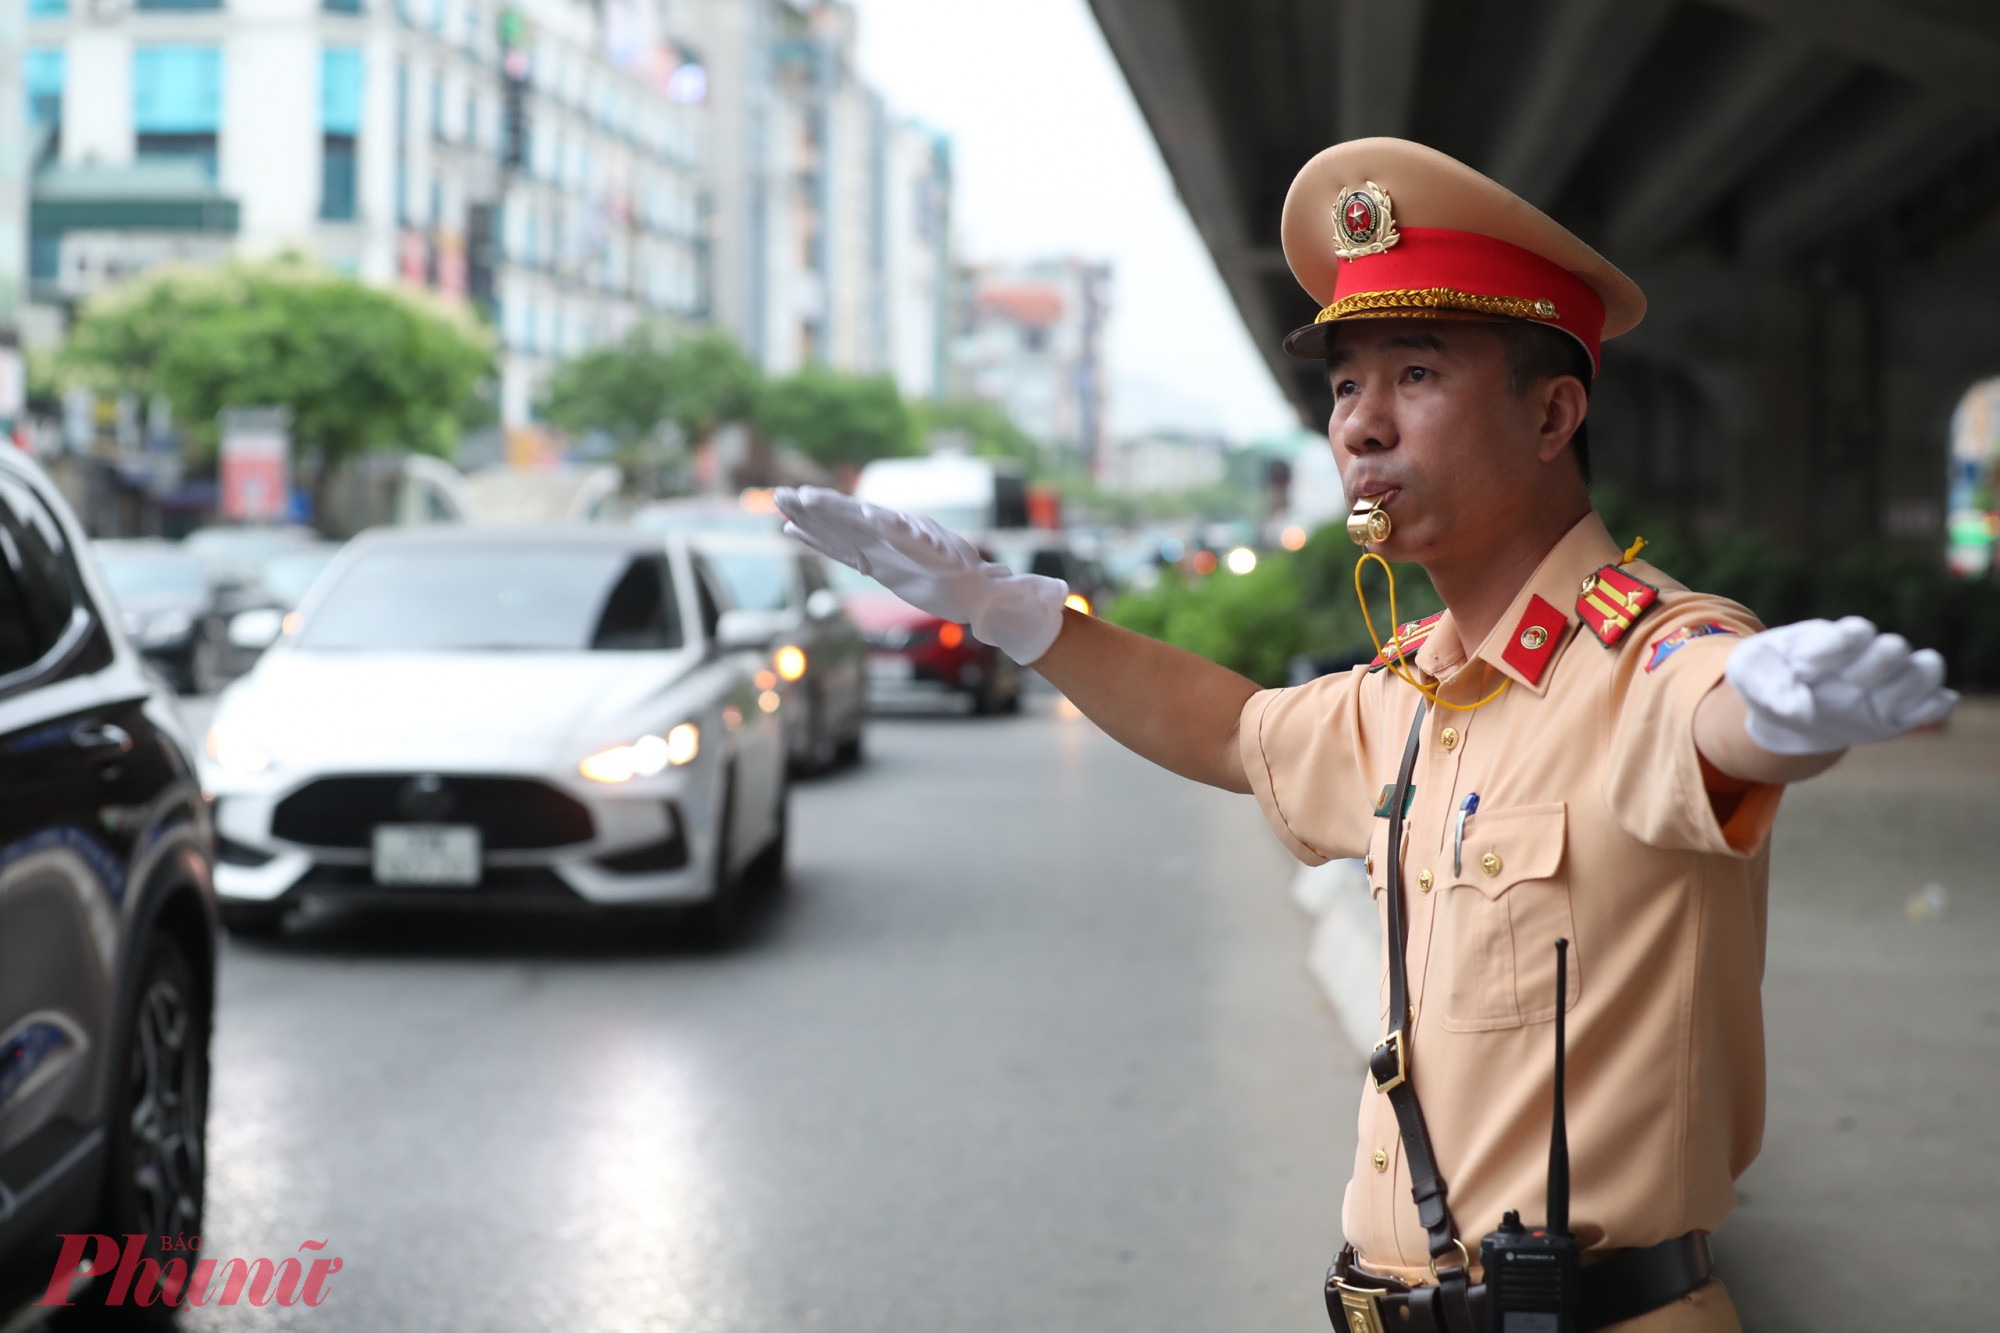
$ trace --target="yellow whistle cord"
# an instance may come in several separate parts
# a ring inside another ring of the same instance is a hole
[[[1503,679],[1501,685],[1490,694],[1472,704],[1457,704],[1441,698],[1436,690],[1421,683],[1401,668],[1402,648],[1398,644],[1396,656],[1390,656],[1373,624],[1362,582],[1362,573],[1367,562],[1372,560],[1382,567],[1388,580],[1391,617],[1392,640],[1400,623],[1397,606],[1393,570],[1385,559],[1373,552],[1366,552],[1356,561],[1354,582],[1356,593],[1371,640],[1390,671],[1438,706],[1455,711],[1469,712],[1497,699],[1512,682],[1511,678]]]
[[[1620,562],[1621,566],[1632,562],[1643,548],[1648,544],[1646,539],[1642,536],[1638,536],[1632,544],[1624,550]]]

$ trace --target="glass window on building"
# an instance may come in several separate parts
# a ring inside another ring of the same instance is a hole
[[[354,47],[328,47],[323,51],[321,72],[322,168],[321,219],[350,222],[358,217],[358,143],[364,76],[363,53]]]
[[[406,226],[409,220],[408,195],[408,170],[409,68],[406,62],[399,60],[396,66],[395,101],[395,161],[394,200],[396,224]]]
[[[218,168],[218,136],[221,107],[221,53],[218,47],[193,45],[156,45],[135,47],[133,71],[133,117],[137,157],[141,160],[187,160],[198,164],[210,180],[216,179]]]
[[[29,0],[28,11],[29,18],[47,18],[62,17],[69,12],[68,0]]]
[[[136,0],[135,8],[140,11],[195,11],[218,10],[222,8],[222,0]]]
[[[364,12],[363,0],[321,0],[322,9],[326,12],[344,14],[360,14]]]
[[[433,71],[430,84],[430,128],[432,139],[442,142],[448,139],[445,120],[446,89],[442,72]]]
[[[358,176],[358,148],[356,136],[326,133],[322,137],[322,190],[319,215],[325,221],[355,221],[358,216],[357,180]]]
[[[62,100],[66,68],[65,53],[62,48],[35,47],[26,52],[23,71],[27,98],[27,113],[30,126],[59,131],[62,111]]]

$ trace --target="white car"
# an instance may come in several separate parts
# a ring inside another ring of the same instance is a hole
[[[783,877],[788,808],[781,699],[755,682],[771,660],[717,599],[717,582],[679,538],[630,530],[451,527],[366,533],[338,557],[252,672],[221,695],[201,767],[218,831],[217,891],[225,923],[242,932],[275,931],[287,910],[308,896],[380,904],[686,905],[718,937],[735,930],[747,892]]]

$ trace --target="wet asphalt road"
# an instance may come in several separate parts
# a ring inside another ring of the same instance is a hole
[[[1290,865],[1250,801],[1197,787],[1145,766],[1041,694],[1020,719],[935,718],[878,722],[862,767],[796,788],[792,887],[755,941],[719,957],[692,951],[668,932],[519,918],[376,915],[321,918],[277,943],[227,945],[216,1034],[206,1255],[291,1255],[309,1238],[344,1260],[322,1307],[195,1312],[189,1328],[545,1330],[1195,1330],[1324,1327],[1317,1285],[1336,1238],[1360,1067],[1303,967],[1308,923],[1285,897]]]
[[[1292,868],[1249,803],[1152,770],[1041,695],[1023,718],[878,721],[864,767],[796,788],[793,885],[754,942],[725,956],[694,952],[670,933],[528,918],[357,916],[322,918],[277,944],[226,944],[217,1037],[206,1255],[285,1257],[313,1238],[344,1259],[323,1307],[194,1312],[190,1329],[1155,1330],[1324,1329],[1317,1282],[1336,1233],[1362,1067],[1303,968],[1309,924],[1286,898]],[[2000,800],[2000,701],[1967,701],[1949,732],[1874,748],[1788,795],[1775,837],[1766,989],[1770,1108],[1764,1146],[1716,1249],[1746,1326],[1756,1333],[1983,1324],[1985,1272],[2000,1222],[2000,879],[1988,832]]]

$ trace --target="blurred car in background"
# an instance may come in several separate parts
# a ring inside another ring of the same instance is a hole
[[[142,654],[181,693],[211,694],[232,677],[228,667],[230,624],[238,614],[273,605],[253,581],[218,581],[211,567],[179,544],[155,539],[97,541],[92,548],[117,606],[124,631]]]
[[[311,528],[300,525],[246,525],[215,525],[196,529],[182,539],[181,546],[205,566],[212,581],[221,586],[254,584],[269,561],[277,555],[316,543],[321,539]]]
[[[787,787],[781,699],[753,679],[769,660],[759,644],[724,642],[721,603],[681,539],[624,528],[442,528],[374,531],[354,540],[305,599],[296,625],[219,701],[202,770],[213,799],[220,852],[216,883],[225,924],[248,933],[275,931],[291,906],[312,898],[378,905],[685,906],[711,936],[733,935],[748,895],[781,879],[787,838]]]
[[[133,1236],[154,1264],[203,1229],[206,1113],[216,950],[209,825],[176,702],[114,625],[120,614],[87,558],[81,528],[53,486],[18,450],[0,448],[0,1319],[47,1288],[64,1233]],[[74,1291],[78,1304],[103,1303],[104,1277]]]
[[[818,771],[857,760],[863,751],[866,702],[863,637],[830,587],[821,557],[790,538],[713,531],[691,540],[720,585],[730,609],[725,612],[731,642],[757,642],[770,653],[769,664],[758,672],[757,683],[782,695],[789,760],[795,770]]]
[[[1069,586],[1068,606],[1088,614],[1097,614],[1113,595],[1113,582],[1100,561],[1080,554],[1061,531],[1020,530],[987,534],[984,543],[991,551],[991,557],[1017,573],[1028,573],[1059,579]]]
[[[725,496],[689,496],[652,501],[636,509],[630,520],[633,526],[652,532],[696,532],[780,535],[786,520],[777,510],[769,489],[752,488],[733,498]]]
[[[222,681],[233,680],[248,672],[265,650],[281,636],[286,616],[298,607],[313,584],[343,548],[341,542],[315,542],[286,546],[269,555],[255,574],[256,606],[233,613],[227,622],[219,656],[219,673]]]
[[[876,459],[864,465],[854,486],[855,499],[930,517],[946,527],[972,537],[997,529],[1025,527],[1030,521],[1027,486],[1018,463],[946,451],[913,458]]]
[[[910,605],[871,578],[831,561],[825,568],[850,617],[862,633],[867,649],[865,680],[871,708],[964,698],[977,715],[1018,712],[1021,694],[1021,668],[1002,652],[973,638],[966,626],[941,619]]]

